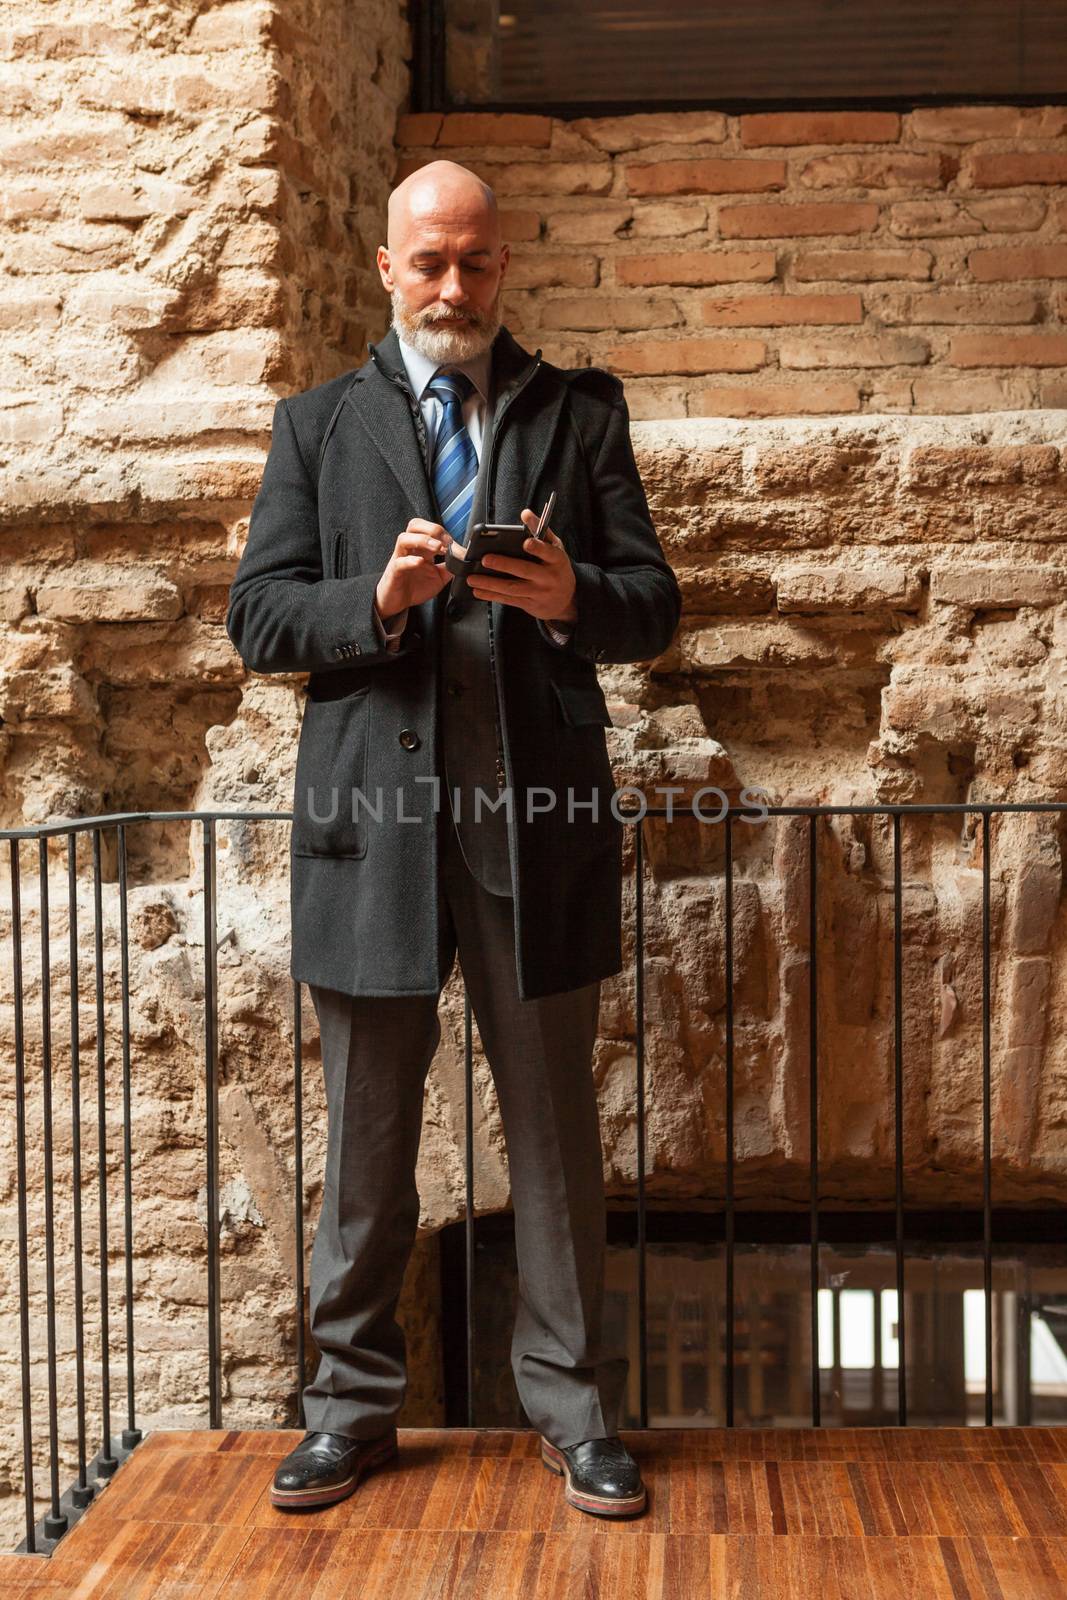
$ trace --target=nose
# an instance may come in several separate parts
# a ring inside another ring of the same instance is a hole
[[[466,300],[467,296],[463,286],[461,274],[457,268],[453,268],[450,272],[441,288],[441,299],[449,303]]]

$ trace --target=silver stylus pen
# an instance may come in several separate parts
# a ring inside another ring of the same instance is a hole
[[[548,500],[542,512],[533,536],[539,540],[544,540],[544,529],[548,526],[556,498],[556,491],[552,490]]]

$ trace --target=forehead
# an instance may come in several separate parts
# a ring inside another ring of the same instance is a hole
[[[411,254],[462,254],[489,253],[488,246],[480,230],[469,228],[448,229],[436,226],[423,225],[414,227],[407,244]]]

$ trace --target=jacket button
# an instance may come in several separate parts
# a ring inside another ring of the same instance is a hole
[[[421,742],[415,729],[405,728],[400,731],[399,737],[399,741],[404,748],[411,750],[417,748]]]
[[[453,696],[459,696],[463,691],[464,686],[458,679],[452,678],[447,681],[447,692]]]

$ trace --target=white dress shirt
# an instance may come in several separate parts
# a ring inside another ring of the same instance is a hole
[[[427,431],[430,461],[432,462],[437,429],[443,416],[443,403],[427,386],[442,367],[463,371],[475,386],[462,404],[462,415],[479,461],[481,457],[492,353],[488,350],[468,361],[436,363],[398,336],[398,342],[412,391],[418,399]],[[374,621],[380,637],[390,652],[397,650],[410,608],[406,607],[392,618],[390,630],[386,631],[375,600]],[[561,647],[567,643],[572,625],[536,619],[556,645]]]

